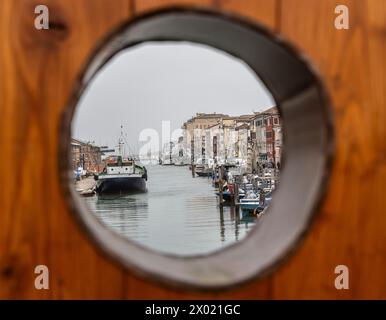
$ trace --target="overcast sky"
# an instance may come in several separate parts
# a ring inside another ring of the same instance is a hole
[[[73,137],[86,141],[94,141],[99,145],[116,146],[122,124],[127,135],[127,141],[133,150],[138,150],[142,143],[138,142],[140,132],[146,128],[153,128],[161,134],[161,120],[170,120],[172,129],[181,128],[182,123],[198,112],[213,113],[223,113],[231,115],[251,114],[255,111],[261,111],[275,105],[271,95],[250,69],[241,61],[225,53],[206,46],[180,42],[178,43],[149,43],[140,45],[122,52],[115,57],[97,74],[80,101],[73,122]]]

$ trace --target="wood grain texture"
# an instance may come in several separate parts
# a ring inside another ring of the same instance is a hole
[[[52,27],[49,31],[38,31],[33,28],[34,6],[40,2],[29,0],[2,0],[0,5],[0,142],[2,161],[0,168],[0,298],[204,298],[208,299],[225,298],[253,299],[258,298],[386,298],[386,217],[385,213],[386,169],[386,69],[384,59],[386,48],[386,3],[382,0],[341,0],[338,4],[347,4],[350,9],[350,31],[334,29],[334,9],[338,2],[331,0],[242,0],[113,0],[56,0],[44,1],[50,8]],[[333,101],[337,133],[337,148],[332,177],[325,202],[316,222],[306,240],[293,257],[271,275],[232,291],[213,293],[196,293],[172,290],[133,276],[101,254],[82,233],[70,214],[60,194],[57,167],[58,121],[72,88],[73,82],[87,56],[100,38],[115,25],[135,14],[176,4],[205,6],[229,11],[255,19],[281,32],[310,57],[325,79]],[[47,291],[34,290],[34,266],[45,263],[50,269],[51,290]],[[334,288],[334,269],[339,263],[350,267],[350,291],[339,291]]]
[[[41,2],[4,0],[0,2],[1,44],[0,57],[2,81],[0,91],[2,116],[0,131],[3,163],[0,167],[1,187],[0,278],[0,298],[110,298],[121,297],[123,290],[123,271],[101,256],[84,236],[67,211],[60,194],[58,182],[57,155],[59,117],[65,105],[73,85],[74,78],[98,39],[113,26],[130,15],[128,1],[115,1],[112,7],[109,0],[63,1],[53,0],[45,1],[50,10],[50,30],[39,31],[34,28],[34,7]],[[39,264],[48,265],[51,276],[51,291],[34,290],[34,267]]]
[[[275,28],[277,17],[276,4],[276,0],[202,0],[134,0],[134,9],[136,15],[144,12],[167,7],[172,6],[198,6],[219,9],[243,16],[255,20],[272,28]]]
[[[316,1],[296,0],[294,1],[283,1],[282,12],[281,32],[303,50],[312,60],[323,75],[333,100],[337,142],[336,157],[327,197],[318,221],[300,251],[274,278],[274,296],[289,298],[305,297],[316,298],[385,298],[386,292],[386,222],[384,193],[386,189],[385,162],[385,105],[386,71],[383,57],[386,43],[386,13],[384,1],[340,1],[339,4],[346,4],[350,10],[350,30],[335,30],[334,25],[336,1]],[[334,290],[334,267],[339,264],[346,264],[350,270],[350,290]]]

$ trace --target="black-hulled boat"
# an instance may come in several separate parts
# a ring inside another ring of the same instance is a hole
[[[147,171],[145,167],[136,163],[134,158],[124,157],[123,142],[124,138],[121,130],[121,136],[118,141],[119,155],[113,156],[109,156],[106,160],[106,165],[103,171],[99,175],[95,175],[94,177],[96,181],[96,185],[95,192],[100,195],[109,194],[122,194],[129,193],[146,192]]]
[[[97,194],[120,194],[127,193],[146,192],[147,171],[145,167],[136,164],[134,159],[126,158],[119,156],[116,157],[112,156],[108,160],[105,168],[102,173],[94,178],[97,180],[96,189]]]

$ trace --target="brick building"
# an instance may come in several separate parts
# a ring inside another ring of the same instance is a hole
[[[71,169],[75,170],[80,167],[87,171],[92,172],[99,172],[103,169],[104,165],[102,161],[102,153],[101,148],[91,143],[81,141],[76,139],[71,139]]]
[[[282,141],[282,124],[280,116],[276,107],[273,107],[269,109],[259,113],[255,113],[254,122],[254,130],[256,133],[256,158],[258,162],[265,163],[267,162],[276,164],[280,161],[281,157]]]

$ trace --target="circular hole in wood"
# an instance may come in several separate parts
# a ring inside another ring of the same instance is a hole
[[[333,129],[328,96],[319,77],[307,61],[290,45],[261,26],[238,18],[202,10],[170,9],[139,17],[123,25],[107,37],[95,51],[78,79],[72,96],[63,116],[60,137],[60,168],[63,191],[73,212],[85,231],[104,252],[135,272],[167,284],[186,288],[205,289],[219,289],[242,283],[254,277],[263,275],[270,271],[292,251],[307,231],[323,195],[330,169],[333,145]],[[242,241],[212,253],[185,257],[163,254],[129,241],[103,226],[73,187],[73,173],[70,167],[71,124],[76,106],[90,82],[103,67],[119,52],[143,43],[167,41],[178,42],[184,41],[209,46],[227,53],[245,62],[259,77],[270,91],[279,109],[284,125],[285,149],[279,187],[275,190],[274,200],[267,209],[264,216]]]
[[[280,116],[270,93],[252,70],[243,61],[215,48],[191,42],[153,42],[142,43],[119,52],[92,79],[78,104],[72,121],[71,166],[77,176],[75,187],[102,223],[119,234],[148,248],[170,255],[190,256],[210,253],[242,240],[264,214],[264,210],[269,204],[279,179],[282,144],[282,131]],[[134,164],[146,170],[147,179],[133,172]],[[134,159],[116,167],[115,158],[120,155],[125,159]],[[90,171],[90,176],[80,175]]]

